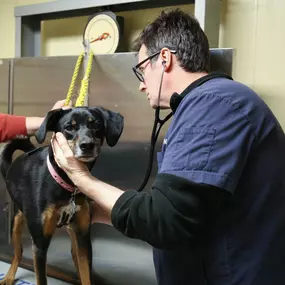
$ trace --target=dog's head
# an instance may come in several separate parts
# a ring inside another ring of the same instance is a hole
[[[117,143],[122,133],[124,125],[124,119],[121,114],[99,107],[87,108],[89,107],[78,107],[72,108],[66,110],[60,109],[49,111],[39,129],[35,134],[38,143],[43,143],[46,137],[47,131],[62,132],[66,138],[76,158],[84,162],[89,162],[94,160],[99,155],[101,146],[105,138],[108,145],[112,147]]]

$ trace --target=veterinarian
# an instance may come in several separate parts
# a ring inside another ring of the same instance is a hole
[[[44,119],[44,117],[29,117],[21,116],[6,114],[0,114],[0,143],[10,140],[16,137],[17,136],[22,136],[33,135],[35,132],[40,126]],[[60,100],[56,102],[52,109],[64,108],[65,98],[64,100]]]
[[[94,200],[94,222],[103,222],[111,225],[128,237],[142,240],[153,246],[154,262],[158,284],[169,285],[185,284],[198,285],[254,285],[285,284],[284,263],[285,257],[285,137],[282,128],[268,107],[254,91],[224,75],[209,72],[209,47],[207,38],[195,18],[178,10],[163,13],[143,30],[137,42],[139,50],[138,57],[139,64],[134,68],[140,80],[139,89],[147,95],[151,107],[169,109],[173,112],[173,117],[158,157],[159,170],[150,192],[123,191],[93,177],[82,164],[75,159],[63,135],[59,132],[51,139],[58,165],[63,169],[82,192]]]

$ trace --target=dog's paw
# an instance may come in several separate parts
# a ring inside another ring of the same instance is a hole
[[[13,285],[15,280],[14,279],[14,278],[5,277],[5,279],[4,277],[1,281],[0,279],[0,285]]]

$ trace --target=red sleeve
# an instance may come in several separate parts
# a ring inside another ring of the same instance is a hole
[[[22,135],[26,136],[27,135],[26,122],[26,117],[6,114],[0,114],[0,143],[3,142],[10,140],[14,138],[18,135]]]

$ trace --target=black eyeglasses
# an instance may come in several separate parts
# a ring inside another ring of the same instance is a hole
[[[145,59],[139,63],[134,67],[133,68],[132,67],[133,71],[137,77],[141,82],[144,82],[144,79],[143,70],[140,69],[141,65],[143,65],[146,61],[150,60],[156,56],[160,54],[161,51],[159,51],[155,53]],[[173,50],[169,51],[174,54],[177,52]]]

